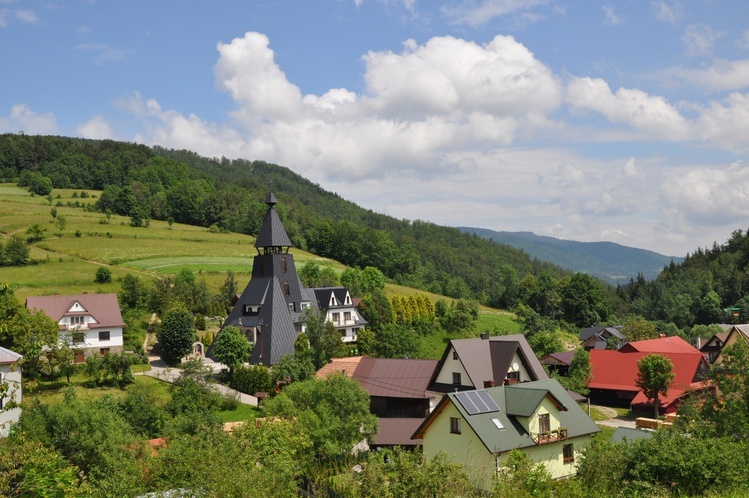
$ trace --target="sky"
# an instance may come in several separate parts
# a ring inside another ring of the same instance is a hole
[[[194,151],[204,156],[263,160],[281,165],[361,206],[396,218],[507,231],[522,231],[579,241],[610,241],[678,257],[726,240],[735,229],[749,229],[749,3],[745,0],[619,0],[610,2],[558,0],[227,0],[207,1],[0,0],[0,132],[105,138]]]

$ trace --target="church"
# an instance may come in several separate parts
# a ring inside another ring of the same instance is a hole
[[[298,334],[305,331],[302,321],[305,310],[309,308],[318,311],[313,289],[304,288],[296,271],[293,255],[288,252],[292,244],[274,207],[278,202],[271,192],[266,201],[268,208],[254,245],[258,252],[254,257],[251,279],[221,327],[234,326],[243,331],[254,345],[250,364],[263,364],[269,366],[278,362],[283,355],[294,353],[294,345]]]

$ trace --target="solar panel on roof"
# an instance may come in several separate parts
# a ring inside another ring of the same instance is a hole
[[[480,390],[476,392],[477,396],[482,399],[487,406],[488,411],[498,411],[499,407],[493,398],[489,394],[486,390]]]
[[[457,393],[455,397],[456,397],[463,407],[468,413],[470,415],[499,411],[499,407],[489,394],[489,393],[484,390],[479,390],[477,391],[469,391]]]

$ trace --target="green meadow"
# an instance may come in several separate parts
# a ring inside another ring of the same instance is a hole
[[[43,228],[43,240],[32,243],[30,254],[33,263],[23,267],[0,267],[0,281],[12,284],[18,297],[22,300],[31,295],[68,294],[87,292],[117,292],[120,287],[119,280],[128,273],[144,276],[175,274],[186,267],[205,280],[210,290],[217,293],[228,271],[233,271],[240,286],[250,279],[253,257],[257,253],[252,236],[230,233],[222,233],[205,228],[178,224],[169,225],[162,221],[151,221],[148,227],[131,227],[129,218],[115,215],[108,217],[103,214],[85,210],[85,205],[95,202],[101,192],[88,190],[88,198],[80,198],[81,191],[66,189],[54,189],[51,199],[32,195],[24,189],[8,183],[0,185],[0,235],[7,237],[18,235],[26,239],[26,229],[37,223]],[[311,260],[340,271],[344,268],[340,263],[297,250],[291,250],[299,267]],[[102,264],[112,271],[112,282],[105,284],[95,283],[95,273]],[[53,207],[67,222],[62,230],[51,213]]]

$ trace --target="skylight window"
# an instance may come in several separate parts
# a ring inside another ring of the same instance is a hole
[[[499,430],[504,430],[505,428],[504,426],[499,419],[495,418],[492,418],[491,420],[497,428]]]

